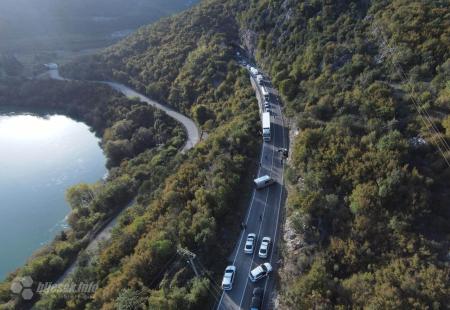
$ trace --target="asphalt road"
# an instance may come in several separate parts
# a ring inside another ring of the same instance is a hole
[[[132,97],[139,98],[141,101],[166,112],[166,114],[173,118],[183,125],[187,134],[187,139],[182,151],[186,151],[194,147],[200,140],[200,133],[198,128],[192,119],[189,118],[182,114],[175,111],[169,107],[165,105],[159,103],[145,96],[126,86],[125,85],[113,82],[101,82],[110,86],[114,89],[122,93],[127,97],[131,98]]]
[[[283,122],[282,113],[278,97],[273,94],[277,91],[267,86],[271,93],[271,108],[272,112],[271,123],[272,138],[270,142],[264,142],[261,157],[261,164],[257,176],[268,175],[275,179],[276,183],[261,190],[254,190],[245,219],[246,229],[240,235],[230,259],[237,269],[232,290],[223,292],[217,309],[221,310],[242,309],[249,309],[252,297],[252,292],[255,287],[264,288],[263,305],[262,309],[274,309],[273,301],[275,284],[275,277],[278,267],[279,253],[278,242],[280,235],[280,225],[285,197],[283,187],[283,168],[284,164],[281,160],[282,155],[277,151],[281,148],[288,148],[288,131]],[[273,268],[272,273],[266,278],[253,283],[249,280],[249,273],[253,268],[265,262],[270,262]],[[272,240],[269,256],[266,260],[259,258],[257,254],[262,238],[267,236]],[[256,233],[257,239],[254,255],[244,254],[245,241],[248,233]],[[252,84],[255,90],[261,110],[261,92],[255,80],[251,78]]]

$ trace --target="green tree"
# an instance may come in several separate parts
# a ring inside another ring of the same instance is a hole
[[[90,185],[83,183],[70,187],[66,192],[66,201],[68,202],[72,209],[86,208],[95,197],[95,193]]]
[[[131,289],[123,289],[120,293],[118,297],[115,302],[116,309],[121,310],[134,310],[145,309],[145,298],[142,293],[142,291],[138,291]]]

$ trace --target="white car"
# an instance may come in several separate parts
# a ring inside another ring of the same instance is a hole
[[[264,237],[261,242],[259,250],[258,255],[260,258],[267,258],[270,249],[271,239],[270,237]]]
[[[256,240],[256,234],[252,233],[249,233],[247,237],[246,242],[244,248],[244,253],[249,254],[253,254],[255,246]]]
[[[262,264],[257,267],[250,272],[249,277],[252,282],[255,282],[267,276],[272,271],[272,267],[270,263],[265,263],[263,264]]]
[[[232,265],[226,267],[224,275],[222,282],[222,289],[225,290],[231,290],[232,288],[233,283],[236,271],[236,267]]]

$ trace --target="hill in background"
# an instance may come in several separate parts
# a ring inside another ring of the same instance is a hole
[[[0,2],[0,52],[14,52],[20,49],[43,49],[47,50],[52,49],[80,48],[104,46],[115,41],[128,34],[139,26],[153,22],[162,17],[167,16],[191,6],[197,0],[131,0],[127,1],[123,0],[71,0],[67,1],[51,0],[5,0]]]

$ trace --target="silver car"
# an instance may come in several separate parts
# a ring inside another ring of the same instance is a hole
[[[244,248],[244,253],[249,254],[253,254],[255,246],[256,240],[256,234],[252,233],[249,233],[247,237],[246,242]]]
[[[225,290],[231,290],[233,285],[235,275],[236,271],[236,267],[232,265],[228,266],[227,266],[225,270],[224,275],[222,282],[222,289]]]
[[[270,237],[264,237],[261,242],[259,250],[258,255],[260,258],[267,258],[270,249],[271,239]]]

